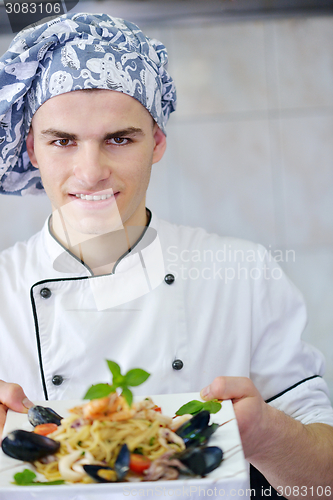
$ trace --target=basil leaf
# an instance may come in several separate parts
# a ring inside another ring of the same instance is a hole
[[[128,371],[126,375],[122,375],[119,365],[115,362],[110,360],[106,360],[109,368],[112,374],[112,384],[104,384],[102,383],[91,386],[88,390],[83,399],[96,399],[108,396],[111,392],[115,392],[117,388],[121,388],[126,401],[131,405],[133,398],[132,392],[128,389],[128,386],[137,386],[145,382],[150,375],[149,373],[141,369],[133,369]]]
[[[150,375],[149,373],[144,370],[137,368],[136,369],[132,369],[127,372],[125,376],[125,383],[129,386],[136,386],[140,385],[147,380]]]
[[[110,360],[106,360],[108,365],[109,369],[114,377],[116,377],[121,375],[121,370],[119,365],[115,362]]]
[[[37,476],[34,472],[28,469],[24,469],[24,471],[15,474],[14,477],[15,482],[12,484],[16,484],[21,486],[48,485],[58,485],[63,484],[66,482],[63,480],[59,480],[46,482],[36,481],[35,480]]]
[[[112,382],[114,383],[112,384],[115,388],[120,387],[123,385],[126,386],[125,377],[122,375],[118,375],[120,376],[114,376]]]
[[[177,410],[176,415],[180,416],[186,414],[190,414],[194,415],[200,411],[202,410],[206,410],[210,412],[211,413],[216,413],[220,410],[222,405],[221,404],[217,399],[214,399],[214,400],[203,402],[197,400],[193,400],[187,403]]]
[[[133,399],[133,395],[129,388],[128,387],[124,387],[121,394],[125,399],[129,406],[131,407]]]
[[[176,412],[176,415],[180,416],[186,414],[190,414],[195,415],[193,414],[197,413],[202,410],[204,403],[197,400],[192,400],[179,408]]]
[[[204,410],[208,410],[211,413],[216,413],[221,410],[222,405],[219,401],[215,399],[215,400],[208,401],[204,403],[203,404],[203,408]]]
[[[99,383],[101,384],[92,385],[88,390],[83,399],[96,399],[108,396],[111,392],[114,392],[114,388],[108,384]]]
[[[24,470],[25,471],[16,473],[14,476],[15,483],[19,485],[27,485],[32,483],[36,478],[36,474],[32,471],[28,469],[24,469]]]

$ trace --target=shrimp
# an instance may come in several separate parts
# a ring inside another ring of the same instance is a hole
[[[90,401],[90,402],[83,406],[83,417],[86,418],[93,418],[97,415],[99,415],[107,413],[109,408],[110,402],[110,398],[108,397],[103,397],[105,398],[95,399]]]
[[[72,409],[71,411],[79,415],[88,420],[104,420],[117,421],[126,420],[130,418],[134,415],[135,411],[134,409],[130,409],[125,399],[116,393],[113,393],[106,397],[92,400],[86,404]]]
[[[134,410],[130,410],[129,406],[124,398],[116,393],[112,393],[110,396],[92,401],[83,407],[83,414],[84,418],[94,419],[99,420],[108,420],[115,421],[124,420],[130,418],[134,414]]]

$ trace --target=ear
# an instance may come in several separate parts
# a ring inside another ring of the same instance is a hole
[[[166,137],[165,135],[156,123],[154,125],[153,133],[155,144],[153,155],[152,164],[156,163],[161,160],[163,156],[166,149]]]
[[[34,149],[34,139],[33,130],[31,126],[28,135],[26,139],[26,144],[27,150],[30,160],[32,164],[35,168],[38,168],[38,165]]]

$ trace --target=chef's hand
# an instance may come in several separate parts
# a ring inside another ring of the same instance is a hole
[[[22,388],[18,384],[10,383],[5,382],[0,380],[0,443],[1,441],[1,437],[6,418],[7,410],[10,409],[22,413],[27,413],[29,408],[34,405],[26,396]]]
[[[201,391],[201,396],[203,400],[219,399],[223,400],[228,399],[232,400],[244,450],[245,457],[248,458],[256,454],[266,437],[266,433],[268,429],[268,406],[263,399],[251,380],[244,377],[217,377],[212,383]]]
[[[325,485],[327,494],[331,499],[333,490],[333,478],[331,465],[333,461],[333,426],[321,423],[304,424],[281,411],[265,403],[255,386],[248,378],[236,377],[218,377],[209,386],[202,390],[201,394],[204,399],[232,399],[246,458],[253,465],[263,474],[271,485],[278,491],[278,495],[293,500],[299,500],[299,491],[317,491]]]

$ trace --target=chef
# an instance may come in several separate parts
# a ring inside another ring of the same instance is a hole
[[[33,400],[81,398],[90,384],[110,380],[105,359],[116,360],[124,371],[139,366],[152,374],[136,394],[150,394],[201,391],[203,399],[232,399],[247,459],[285,496],[284,486],[291,486],[289,498],[298,498],[302,487],[333,488],[333,412],[323,378],[324,362],[320,352],[299,340],[307,319],[302,297],[263,247],[248,242],[206,234],[205,230],[180,227],[161,220],[146,208],[145,199],[152,166],[162,158],[166,147],[166,123],[177,102],[174,83],[167,71],[167,51],[160,42],[146,38],[136,25],[104,15],[68,14],[18,34],[0,61],[0,192],[7,194],[34,194],[46,191],[53,209],[41,232],[0,254],[0,353],[0,418],[3,426],[8,408],[25,413]]]

